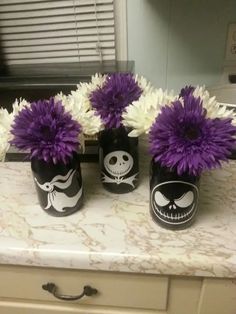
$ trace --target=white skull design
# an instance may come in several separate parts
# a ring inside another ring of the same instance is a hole
[[[104,166],[108,173],[116,177],[119,177],[124,176],[129,173],[133,166],[133,160],[132,156],[128,153],[124,151],[115,151],[106,155],[104,159]]]

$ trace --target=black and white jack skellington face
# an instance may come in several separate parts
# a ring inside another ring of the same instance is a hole
[[[197,209],[198,192],[198,188],[193,184],[187,182],[177,181],[169,181],[158,184],[154,187],[151,193],[151,208],[156,218],[165,224],[174,225],[179,225],[184,224],[191,220],[194,216]]]
[[[134,181],[137,174],[124,178],[124,177],[128,175],[131,170],[132,170],[134,163],[133,157],[127,152],[121,150],[117,151],[111,152],[106,155],[104,159],[104,167],[109,176],[107,176],[104,172],[103,175],[102,181],[108,183],[114,183],[118,184],[125,183],[134,186],[133,181]]]

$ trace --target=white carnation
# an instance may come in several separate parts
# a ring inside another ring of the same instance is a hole
[[[134,137],[138,136],[143,133],[148,133],[157,116],[160,112],[162,106],[166,105],[170,105],[170,103],[178,98],[178,96],[174,95],[173,91],[169,92],[161,89],[156,89],[151,92],[145,95],[140,96],[139,100],[135,101],[130,105],[126,109],[122,116],[124,125],[133,129],[129,134],[129,136]]]

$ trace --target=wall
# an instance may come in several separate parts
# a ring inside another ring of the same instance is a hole
[[[127,0],[128,36],[128,56],[130,60],[135,60],[135,65],[136,72],[142,74],[151,80],[156,87],[173,88],[177,90],[182,86],[188,84],[199,84],[212,85],[218,83],[223,69],[227,31],[228,24],[231,22],[236,22],[236,0]]]

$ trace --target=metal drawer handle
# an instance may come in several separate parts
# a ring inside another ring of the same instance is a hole
[[[78,300],[85,296],[91,296],[97,294],[98,290],[89,286],[84,286],[83,291],[80,295],[74,295],[76,296],[68,295],[62,295],[58,293],[58,289],[56,285],[53,283],[48,283],[43,285],[42,284],[42,289],[47,291],[52,294],[55,297],[58,299],[67,301],[71,301]]]

